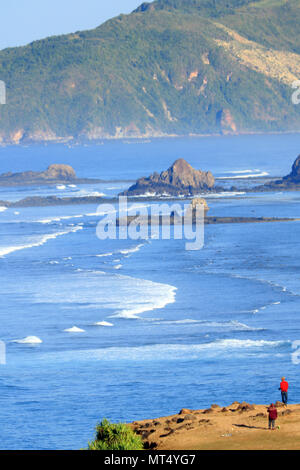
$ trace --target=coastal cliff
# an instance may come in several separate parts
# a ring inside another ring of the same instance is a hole
[[[178,414],[170,416],[133,422],[129,425],[143,440],[145,449],[158,450],[238,450],[300,449],[300,405],[291,405],[285,409],[280,401],[275,403],[278,409],[278,418],[275,425],[280,426],[272,433],[268,428],[268,422],[267,405],[260,405],[235,402],[225,407],[214,405],[207,409],[199,410],[182,409]]]

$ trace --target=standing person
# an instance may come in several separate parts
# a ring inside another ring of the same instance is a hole
[[[288,391],[289,385],[287,381],[286,382],[285,377],[282,377],[279,390],[281,390],[282,401],[285,406],[287,406],[288,398]]]
[[[277,417],[277,410],[276,406],[272,403],[267,410],[269,415],[269,429],[272,430],[270,429],[274,430],[275,428],[275,424]]]

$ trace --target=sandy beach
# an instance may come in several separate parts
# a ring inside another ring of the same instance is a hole
[[[284,407],[281,403],[277,402],[278,416],[276,423],[276,429],[272,431],[268,429],[267,405],[257,405],[235,402],[228,406],[223,408],[217,405],[213,405],[209,408],[204,410],[193,410],[183,409],[176,415],[151,420],[137,421],[130,425],[137,433],[141,435],[145,443],[145,447],[154,450],[296,450],[300,448],[300,404]]]

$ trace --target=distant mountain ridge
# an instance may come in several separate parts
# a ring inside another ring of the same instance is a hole
[[[295,0],[158,0],[152,3],[144,3],[130,15],[121,15],[90,31],[83,31],[36,41],[24,47],[6,49],[0,52],[0,79],[6,82],[7,104],[0,106],[0,144],[43,142],[91,141],[107,138],[130,138],[187,135],[300,131],[300,107],[292,103],[292,83],[300,78],[300,2]]]

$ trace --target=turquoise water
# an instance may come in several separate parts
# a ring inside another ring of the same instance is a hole
[[[291,361],[292,341],[300,339],[299,322],[300,300],[300,222],[206,226],[205,245],[201,251],[185,251],[185,240],[99,240],[96,236],[96,227],[99,221],[96,205],[77,205],[59,207],[10,209],[0,212],[1,329],[0,339],[6,343],[7,363],[0,366],[0,412],[1,426],[0,449],[75,449],[84,447],[93,436],[95,424],[104,417],[118,421],[128,421],[177,413],[182,407],[195,408],[207,407],[214,402],[224,406],[235,400],[264,403],[279,399],[278,381],[285,374],[291,385],[290,402],[300,402],[299,366]],[[177,157],[184,157],[195,167],[213,171],[218,176],[268,174],[274,176],[288,173],[292,163],[299,151],[299,135],[179,140],[159,140],[143,144],[105,143],[101,146],[68,148],[60,146],[0,149],[0,172],[31,169],[42,170],[52,162],[72,164],[79,176],[91,176],[111,180],[133,179],[168,167]],[[300,193],[236,194],[209,197],[210,215],[300,217],[299,204]],[[99,193],[109,197],[130,185],[124,182],[108,183],[72,187],[0,188],[0,200],[16,200],[29,195],[77,195]],[[81,331],[69,332],[74,326]],[[133,205],[146,205],[136,200]]]

